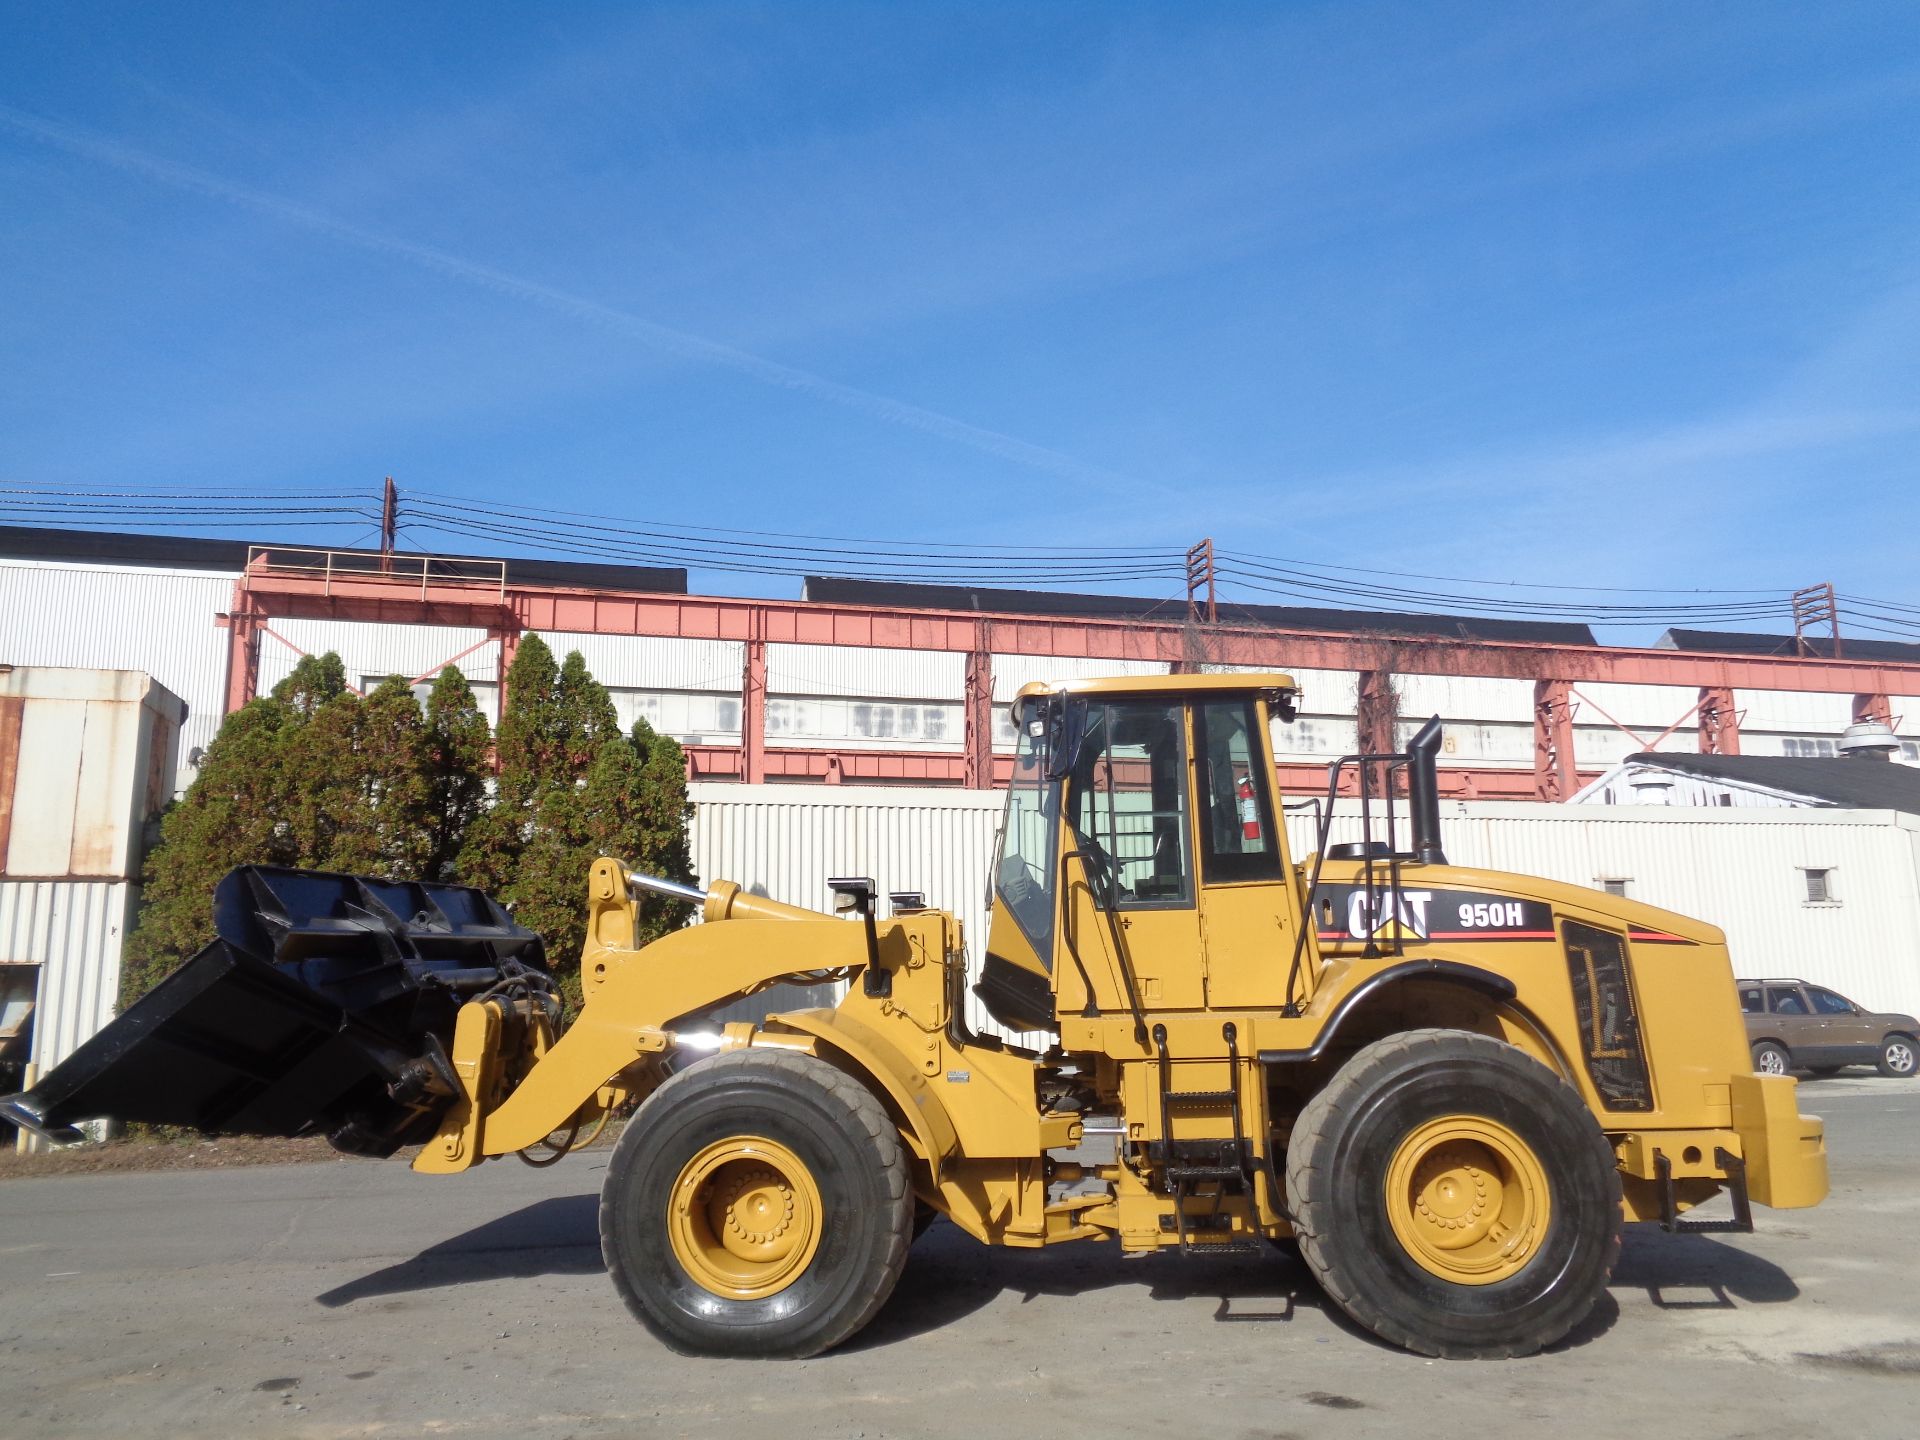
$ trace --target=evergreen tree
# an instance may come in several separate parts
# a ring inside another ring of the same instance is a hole
[[[213,937],[212,906],[214,885],[237,863],[290,863],[294,858],[280,819],[282,731],[299,722],[296,710],[277,696],[264,696],[229,716],[205,753],[198,774],[182,800],[169,808],[162,821],[160,842],[147,858],[138,924],[125,945],[121,986],[122,1004],[130,1003]]]
[[[524,638],[507,678],[508,703],[499,730],[500,775],[495,806],[473,825],[457,866],[464,882],[484,886],[515,907],[515,919],[545,936],[550,961],[577,998],[577,961],[585,936],[585,886],[594,858],[607,853],[640,870],[688,881],[692,870],[685,831],[689,815],[681,747],[640,724],[631,737],[621,734],[611,698],[574,651],[559,665],[538,635]],[[649,939],[685,922],[688,906],[665,901],[647,906],[643,926]]]
[[[450,664],[435,678],[426,706],[426,771],[429,789],[430,842],[425,877],[437,880],[453,879],[457,858],[473,825],[489,804],[487,778],[491,765],[489,726],[463,673]]]
[[[212,895],[217,882],[236,864],[274,864],[398,878],[450,879],[484,888],[514,906],[517,919],[544,935],[556,970],[577,999],[587,874],[595,857],[610,853],[640,871],[691,880],[684,753],[642,722],[623,736],[611,698],[576,651],[559,664],[539,637],[528,635],[508,676],[508,705],[496,738],[501,772],[488,802],[488,726],[458,668],[446,667],[433,685],[424,716],[405,680],[393,676],[363,698],[349,689],[339,656],[305,657],[275,689],[226,719],[185,797],[164,817],[161,843],[149,858],[141,919],[127,946],[122,995],[129,1002],[212,938]],[[642,911],[643,942],[685,923],[686,905],[651,898]]]
[[[227,719],[203,760],[198,778],[162,821],[161,843],[148,859],[140,920],[127,945],[122,987],[123,1002],[136,998],[211,939],[213,887],[232,867],[245,864],[285,865],[395,878],[430,878],[451,811],[436,807],[442,795],[485,795],[484,719],[477,745],[457,698],[472,699],[463,679],[442,680],[448,698],[441,708],[444,733],[459,739],[439,750],[407,682],[395,676],[363,699],[347,688],[342,662],[332,655],[304,658],[280,685]],[[466,814],[455,805],[451,818],[463,822]]]

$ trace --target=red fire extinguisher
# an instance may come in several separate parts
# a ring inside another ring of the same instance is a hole
[[[1238,778],[1236,786],[1237,805],[1244,841],[1258,841],[1261,837],[1261,830],[1254,790],[1250,775],[1244,774]]]

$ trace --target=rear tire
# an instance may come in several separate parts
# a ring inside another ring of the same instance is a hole
[[[1465,1032],[1423,1029],[1391,1037],[1363,1048],[1301,1112],[1288,1148],[1287,1189],[1302,1254],[1328,1296],[1358,1323],[1390,1342],[1423,1354],[1453,1358],[1497,1358],[1530,1354],[1562,1337],[1589,1314],[1605,1287],[1621,1246],[1622,1192],[1614,1154],[1580,1096],[1556,1074],[1505,1043]]]
[[[1771,1041],[1762,1041],[1754,1044],[1752,1048],[1753,1070],[1760,1075],[1786,1075],[1792,1070],[1792,1061],[1789,1053],[1783,1046]]]
[[[674,1076],[645,1102],[612,1151],[600,1206],[601,1247],[611,1276],[627,1308],[669,1347],[684,1354],[801,1358],[829,1349],[864,1327],[888,1297],[905,1262],[914,1214],[908,1160],[896,1128],[877,1099],[857,1081],[823,1061],[791,1051],[750,1049],[713,1056]]]
[[[1884,1040],[1876,1061],[1876,1067],[1883,1076],[1894,1078],[1912,1078],[1920,1066],[1920,1048],[1912,1037],[1901,1035],[1891,1035]]]

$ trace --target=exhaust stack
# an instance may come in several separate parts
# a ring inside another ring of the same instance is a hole
[[[1420,863],[1442,865],[1447,863],[1440,836],[1436,758],[1442,735],[1442,725],[1439,715],[1433,715],[1422,728],[1407,747],[1410,816],[1415,859]]]

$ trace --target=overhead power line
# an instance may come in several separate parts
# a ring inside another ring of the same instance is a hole
[[[790,532],[691,524],[407,489],[396,506],[399,531],[424,548],[464,545],[492,550],[777,577],[823,576],[949,586],[1061,588],[1123,585],[1172,604],[1187,582],[1186,546],[978,542]],[[1602,628],[1742,625],[1772,629],[1792,620],[1789,589],[1638,587],[1482,579],[1218,549],[1213,573],[1226,612],[1258,603],[1586,624]],[[159,526],[254,532],[332,529],[359,539],[382,519],[379,495],[366,489],[293,489],[264,494],[224,482],[86,487],[0,483],[0,521],[89,529]],[[1920,604],[1840,595],[1843,628],[1905,639],[1920,638]]]

